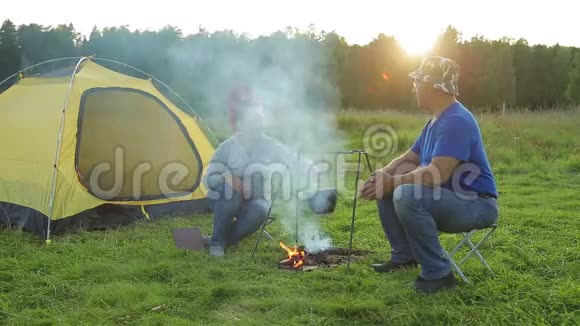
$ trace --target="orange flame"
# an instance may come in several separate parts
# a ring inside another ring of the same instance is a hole
[[[280,246],[286,251],[288,255],[288,259],[290,259],[293,263],[293,269],[298,269],[304,264],[304,260],[305,252],[296,247],[290,248],[287,246],[281,241],[280,242]]]

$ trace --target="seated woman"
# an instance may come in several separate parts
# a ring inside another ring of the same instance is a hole
[[[268,184],[273,173],[283,166],[292,168],[297,166],[297,160],[288,148],[264,133],[264,118],[262,106],[252,99],[242,99],[237,104],[234,111],[230,109],[230,122],[235,134],[219,145],[209,163],[203,178],[203,182],[208,190],[208,200],[213,213],[213,232],[209,240],[210,256],[223,256],[225,248],[234,245],[242,239],[258,230],[266,218],[267,212],[270,205],[270,190]],[[303,168],[307,165],[305,161],[299,165]]]

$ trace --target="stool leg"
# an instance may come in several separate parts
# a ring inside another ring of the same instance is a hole
[[[494,228],[487,233],[472,249],[459,263],[459,265],[461,265],[470,257],[476,252],[478,251],[478,250],[481,246],[482,245],[487,242],[487,239],[495,232],[495,228]]]
[[[263,230],[264,235],[270,240],[274,240],[274,238],[265,230]]]
[[[256,251],[261,239],[262,234],[265,232],[268,233],[265,231],[265,227],[267,223],[267,218],[262,224],[260,232],[258,235],[254,248],[252,253],[251,258],[254,258]],[[269,234],[268,235],[271,239],[271,237]]]
[[[465,283],[470,283],[466,276],[464,274],[459,267],[454,261],[449,254],[444,248],[443,250],[450,262],[453,268],[460,277]]]
[[[477,230],[473,230],[467,233],[463,233],[463,238],[451,252],[449,255],[451,257],[463,246],[476,231]]]
[[[274,240],[273,239],[270,234],[265,231],[265,228],[268,223],[268,219],[270,216],[276,195],[275,194],[272,196],[272,200],[266,214],[266,217],[263,222],[261,228],[260,233],[259,233],[252,253],[251,258],[254,258],[256,251],[261,239],[262,233],[266,233],[268,237],[272,240]]]
[[[487,262],[484,258],[480,253],[480,252],[476,250],[475,253],[475,255],[479,258],[481,262],[489,271],[492,275],[494,277],[496,277],[495,273],[493,271]],[[474,244],[470,241],[468,241],[468,245],[473,249],[475,248]]]
[[[490,266],[478,250],[479,247],[484,244],[483,241],[488,239],[491,234],[495,232],[495,228],[491,229],[493,230],[490,230],[484,239],[480,240],[477,245],[474,245],[469,239],[468,244],[474,252],[476,256],[480,259],[481,263],[487,268],[494,278],[497,275],[495,274]]]

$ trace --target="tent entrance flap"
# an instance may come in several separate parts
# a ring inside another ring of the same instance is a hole
[[[144,91],[130,88],[110,87],[88,89],[82,94],[79,112],[75,164],[80,183],[94,196],[110,201],[137,201],[182,196],[195,190],[200,185],[203,164],[193,141],[177,116],[158,98]]]

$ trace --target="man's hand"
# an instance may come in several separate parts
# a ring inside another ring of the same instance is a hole
[[[359,198],[367,199],[368,200],[372,199],[371,192],[371,190],[376,188],[375,185],[375,174],[373,171],[373,173],[364,183],[359,192]]]
[[[391,194],[394,190],[394,177],[381,170],[377,170],[366,180],[361,189],[359,197],[369,200],[374,200],[383,198],[386,195]]]
[[[243,183],[241,178],[240,177],[229,174],[225,176],[225,181],[231,186],[234,191],[239,193],[243,194]]]

